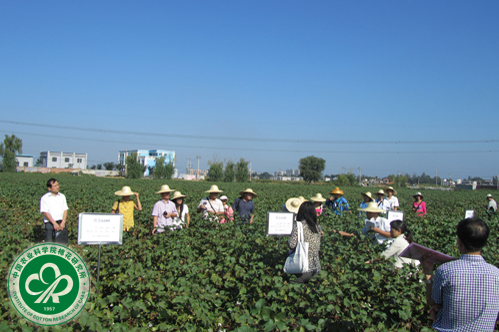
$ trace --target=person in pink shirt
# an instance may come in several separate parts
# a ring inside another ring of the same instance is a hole
[[[224,223],[233,222],[234,220],[233,214],[234,212],[231,206],[227,204],[228,198],[227,196],[223,195],[220,198],[221,202],[222,200],[224,211],[224,216],[228,219],[223,218],[220,222],[220,223]]]
[[[419,192],[417,192],[413,197],[415,200],[415,202],[413,202],[413,210],[416,214],[418,216],[422,216],[422,217],[426,216],[427,211],[426,208],[426,204],[423,200],[423,195]]]

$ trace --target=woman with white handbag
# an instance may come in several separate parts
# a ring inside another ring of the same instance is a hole
[[[321,233],[322,231],[320,226],[317,222],[317,216],[314,203],[306,201],[300,205],[296,219],[297,221],[294,226],[288,245],[290,249],[295,249],[295,252],[287,258],[284,268],[284,271],[291,274],[296,274],[297,278],[291,282],[298,283],[306,283],[313,278],[317,276],[321,269],[319,256]]]

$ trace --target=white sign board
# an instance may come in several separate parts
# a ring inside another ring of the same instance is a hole
[[[122,245],[123,226],[123,214],[101,213],[79,213],[78,236],[78,245],[86,244],[87,245],[110,244],[115,244]]]
[[[294,214],[287,212],[267,212],[267,236],[290,236],[292,232],[293,228]]]
[[[474,216],[474,210],[466,210],[465,213],[465,219],[469,218],[473,218]]]
[[[400,211],[394,211],[390,210],[392,211],[388,211],[387,219],[389,223],[390,222],[394,220],[399,220],[403,221],[404,219],[404,212]]]

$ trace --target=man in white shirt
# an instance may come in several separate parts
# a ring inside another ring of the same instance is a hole
[[[493,198],[492,194],[488,194],[487,196],[488,204],[486,205],[487,209],[487,212],[490,214],[495,214],[497,211],[497,203]]]
[[[398,210],[399,204],[398,198],[393,195],[397,194],[393,187],[389,187],[386,189],[387,195],[388,196],[384,198],[383,203],[384,209],[388,211],[393,210],[395,211]]]
[[[203,198],[200,202],[197,208],[197,213],[202,213],[202,217],[204,220],[215,221],[219,220],[218,216],[223,215],[224,213],[224,209],[222,201],[218,199],[218,195],[224,191],[218,189],[217,185],[212,185],[210,189],[205,192],[209,193],[209,197]]]
[[[55,233],[65,230],[68,208],[65,196],[59,192],[59,182],[54,178],[52,178],[47,181],[47,185],[49,192],[42,196],[40,203],[40,211],[43,215],[45,227],[45,242],[53,242],[55,239]]]
[[[377,243],[387,245],[391,244],[393,241],[390,230],[391,230],[390,224],[386,218],[379,217],[379,214],[385,211],[379,208],[376,202],[369,202],[367,207],[359,210],[366,212],[367,219],[365,220],[366,224],[359,232],[359,234],[362,233],[366,235],[371,231],[375,233],[371,238],[376,239]],[[334,233],[339,233],[340,235],[350,237],[356,235],[353,233],[349,233],[341,231],[333,230]]]

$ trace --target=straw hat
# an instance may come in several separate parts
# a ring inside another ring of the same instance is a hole
[[[413,194],[413,198],[417,198],[415,197],[420,196],[422,200],[424,198],[422,194],[420,193],[422,192],[417,192],[414,196]]]
[[[219,198],[221,201],[228,200],[228,197],[226,195],[223,195]]]
[[[128,196],[136,194],[130,190],[132,189],[128,186],[124,186],[120,191],[116,191],[115,194],[115,195],[122,196]]]
[[[325,202],[326,200],[326,199],[322,197],[321,193],[317,193],[316,196],[311,197],[310,200],[310,201],[315,202]]]
[[[343,191],[339,189],[341,188],[337,187],[335,189],[330,192],[330,194],[335,195],[333,194],[338,194],[343,195]]]
[[[493,198],[492,194],[487,194],[487,198]]]
[[[385,212],[385,210],[379,208],[377,203],[375,202],[369,202],[366,208],[357,209],[360,211],[370,212],[377,213]]]
[[[217,185],[212,185],[209,190],[205,191],[207,193],[220,193],[224,191],[220,190],[219,190]]]
[[[244,193],[248,193],[252,195],[254,196],[252,197],[257,197],[258,195],[250,188],[249,188],[245,190],[240,192],[239,194],[242,196]]]
[[[174,200],[180,198],[185,198],[188,196],[181,194],[181,192],[179,191],[175,191],[173,195],[170,199],[170,200]]]
[[[372,201],[374,200],[372,196],[371,192],[367,192],[365,193],[361,193],[364,197],[366,196],[370,198],[371,202]]]
[[[379,192],[375,193],[378,195],[385,195],[385,192],[381,189],[377,191]]]
[[[296,198],[295,198],[294,197],[287,200],[285,205],[287,210],[290,212],[295,213],[297,213],[301,204],[305,201],[304,199]]]
[[[156,192],[156,194],[166,193],[168,192],[172,192],[173,190],[168,187],[170,186],[166,185],[162,185],[160,191]]]
[[[397,195],[397,191],[392,187],[391,186],[387,188],[386,187],[386,191],[390,191],[389,190],[393,191],[393,194],[396,195]]]

